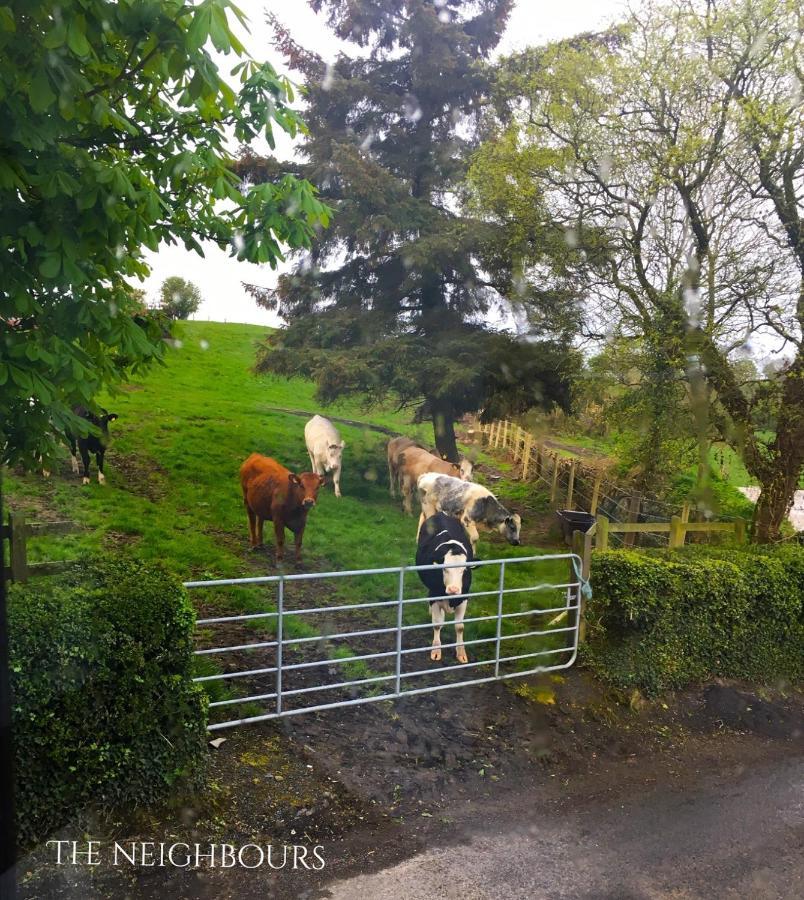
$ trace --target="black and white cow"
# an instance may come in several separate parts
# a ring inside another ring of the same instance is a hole
[[[520,544],[521,517],[517,514],[509,512],[488,489],[478,484],[464,481],[459,478],[427,472],[419,478],[417,484],[422,511],[419,523],[420,531],[424,521],[438,512],[442,512],[459,519],[467,531],[474,552],[479,538],[478,526],[498,532],[511,544],[516,546]]]
[[[441,659],[440,631],[448,611],[452,611],[454,615],[456,638],[456,655],[459,663],[467,663],[467,656],[463,642],[464,627],[463,622],[472,578],[470,564],[475,560],[470,540],[462,524],[454,517],[439,512],[425,520],[419,531],[416,559],[416,565],[457,564],[453,567],[419,571],[419,576],[429,593],[431,614],[434,631],[431,655],[432,660],[437,661]]]
[[[65,433],[70,448],[72,469],[74,475],[79,473],[78,454],[80,453],[83,466],[83,473],[82,484],[90,484],[89,472],[90,462],[90,454],[94,454],[98,470],[98,484],[105,484],[105,476],[103,470],[104,458],[109,439],[108,424],[118,418],[117,414],[109,413],[101,408],[100,415],[94,413],[82,406],[73,407],[73,413],[88,422],[98,430],[99,434],[91,432],[85,437],[76,436],[71,432]]]

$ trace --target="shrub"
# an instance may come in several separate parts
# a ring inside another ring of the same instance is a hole
[[[758,681],[801,678],[804,672],[804,548],[792,545],[775,548],[736,548],[694,547],[673,551],[630,552],[626,551],[598,552],[592,558],[593,597],[587,606],[588,641],[583,650],[584,658],[599,674],[618,686],[653,694],[715,676],[742,678]]]
[[[21,847],[34,842],[69,820],[71,814],[91,800],[103,803],[145,803],[155,800],[180,778],[197,778],[205,745],[206,701],[203,692],[191,680],[193,610],[181,585],[160,568],[122,557],[84,560],[62,578],[11,587],[9,608],[18,825]]]

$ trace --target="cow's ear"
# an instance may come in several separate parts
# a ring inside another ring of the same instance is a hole
[[[344,440],[341,440],[340,443],[340,448],[343,450],[345,448],[346,444]]]
[[[319,475],[319,484],[322,486],[326,484],[327,484],[327,479],[325,475]]]
[[[118,419],[119,418],[118,414],[112,413],[108,414],[107,413],[106,420],[110,422]]]
[[[300,485],[301,483],[300,479],[299,478],[297,474],[291,473],[289,476],[289,481],[293,484]]]

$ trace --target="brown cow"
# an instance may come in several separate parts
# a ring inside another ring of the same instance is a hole
[[[244,501],[248,516],[251,547],[256,548],[263,545],[263,524],[266,519],[273,521],[276,544],[276,561],[282,561],[284,554],[284,528],[289,528],[295,535],[295,562],[300,565],[302,540],[309,510],[315,505],[319,489],[325,482],[325,477],[309,472],[296,475],[271,458],[253,452],[240,467],[240,478]]]
[[[399,467],[401,454],[405,449],[413,447],[423,449],[421,444],[405,436],[400,436],[392,439],[388,442],[387,449],[387,456],[389,475],[389,489],[391,497],[395,497],[395,491],[399,477]]]
[[[459,465],[438,457],[421,448],[409,447],[402,451],[399,457],[398,468],[399,479],[404,508],[407,513],[412,515],[412,499],[419,477],[428,472],[455,477],[465,481],[471,481],[473,466],[469,459],[462,459]]]

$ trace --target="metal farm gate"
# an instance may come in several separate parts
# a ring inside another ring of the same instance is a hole
[[[442,564],[185,582],[185,587],[198,594],[196,606],[205,609],[207,592],[213,591],[215,611],[223,604],[261,611],[198,618],[195,655],[204,659],[202,671],[194,681],[208,685],[212,717],[233,707],[245,713],[239,718],[213,721],[210,730],[301,714],[568,668],[577,658],[582,597],[581,560],[575,553],[475,561],[473,591],[468,594],[465,648],[481,657],[462,664],[455,661],[456,641],[443,642],[441,662],[430,662],[432,624],[429,613],[429,599],[416,573],[420,570],[446,568]],[[454,627],[451,614],[443,624],[442,631]],[[342,598],[359,602],[320,602],[323,594],[326,601]],[[473,669],[477,677],[464,677]]]

